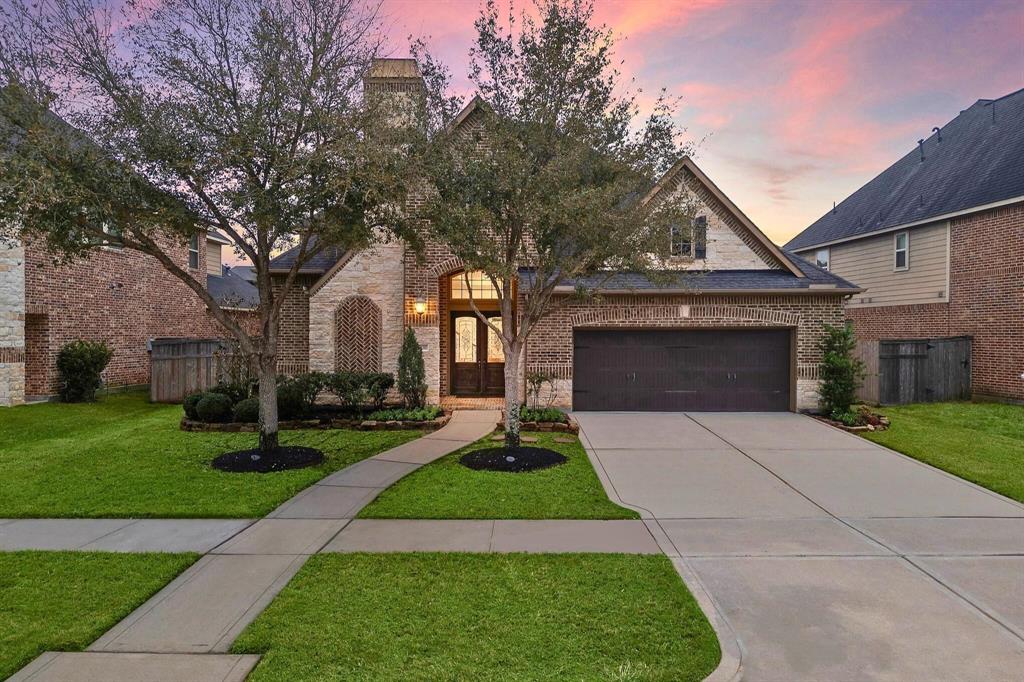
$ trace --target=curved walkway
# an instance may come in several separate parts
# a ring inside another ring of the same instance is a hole
[[[611,498],[639,511],[718,629],[725,653],[734,657],[733,673],[747,680],[1018,680],[1024,667],[1024,506],[870,442],[796,414],[680,414],[576,413],[584,444]],[[737,635],[730,652],[729,631]]]
[[[12,677],[12,682],[132,682],[138,681],[241,682],[256,664],[258,657],[226,654],[234,640],[270,602],[312,554],[324,547],[355,515],[383,489],[411,471],[475,441],[492,432],[501,413],[493,411],[458,411],[444,428],[336,472],[299,493],[262,520],[224,522],[237,528],[212,522],[188,542],[206,542],[225,531],[230,536],[91,645],[85,653],[46,652]],[[17,520],[0,525],[0,538],[13,536],[8,530],[17,528],[21,545],[74,544],[74,548],[105,547],[129,551],[141,541],[141,534],[117,543],[112,535],[139,526],[129,521],[98,520],[90,523],[70,523],[66,520],[42,520],[32,528]],[[168,529],[199,525],[168,521],[162,527],[165,539],[175,535]],[[102,531],[99,536],[81,540],[94,531]],[[147,548],[160,544],[150,540]]]

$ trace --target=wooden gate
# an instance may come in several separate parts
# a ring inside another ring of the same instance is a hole
[[[181,402],[185,397],[194,392],[211,388],[218,383],[220,373],[220,361],[222,356],[229,351],[229,346],[223,340],[213,339],[165,338],[152,340],[151,345],[150,399],[154,402]]]
[[[971,395],[970,375],[971,337],[907,340],[879,340],[879,403],[884,404],[899,404],[969,399]]]

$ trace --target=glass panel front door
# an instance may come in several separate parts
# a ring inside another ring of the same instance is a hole
[[[454,312],[452,316],[450,338],[452,352],[450,385],[452,395],[502,395],[504,390],[504,354],[499,335],[472,312]],[[491,316],[487,319],[500,329],[501,325],[501,317]]]

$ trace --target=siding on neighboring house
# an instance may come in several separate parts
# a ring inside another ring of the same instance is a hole
[[[864,292],[853,297],[847,304],[849,308],[942,303],[949,301],[948,275],[949,271],[949,223],[944,222],[913,228],[907,231],[909,236],[908,269],[896,270],[894,266],[894,245],[896,232],[890,232],[849,242],[832,245],[830,249],[830,270],[864,288]],[[804,257],[813,261],[816,249],[798,252]]]

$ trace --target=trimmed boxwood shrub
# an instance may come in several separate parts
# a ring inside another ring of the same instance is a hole
[[[234,407],[233,416],[235,422],[252,423],[259,421],[259,409],[260,407],[258,398],[247,398],[238,402]]]
[[[221,393],[207,392],[201,397],[196,406],[196,412],[199,419],[204,422],[213,423],[220,423],[232,421],[232,403],[230,397]]]
[[[380,409],[384,404],[388,393],[395,383],[395,378],[391,373],[374,372],[363,373],[361,379],[369,401],[375,409]]]
[[[305,394],[301,385],[296,382],[286,380],[278,384],[277,393],[278,418],[282,420],[291,420],[300,418],[306,413],[306,405]]]
[[[184,412],[187,418],[193,420],[198,420],[199,418],[196,408],[200,399],[204,396],[204,392],[196,392],[184,398],[183,405]]]
[[[96,400],[96,393],[102,384],[101,374],[112,357],[112,351],[105,343],[77,340],[64,345],[59,352],[57,359],[57,367],[59,378],[59,395],[62,402],[90,402]]]
[[[564,423],[568,420],[565,413],[555,408],[530,408],[523,405],[520,410],[520,420],[524,422],[549,422]]]

